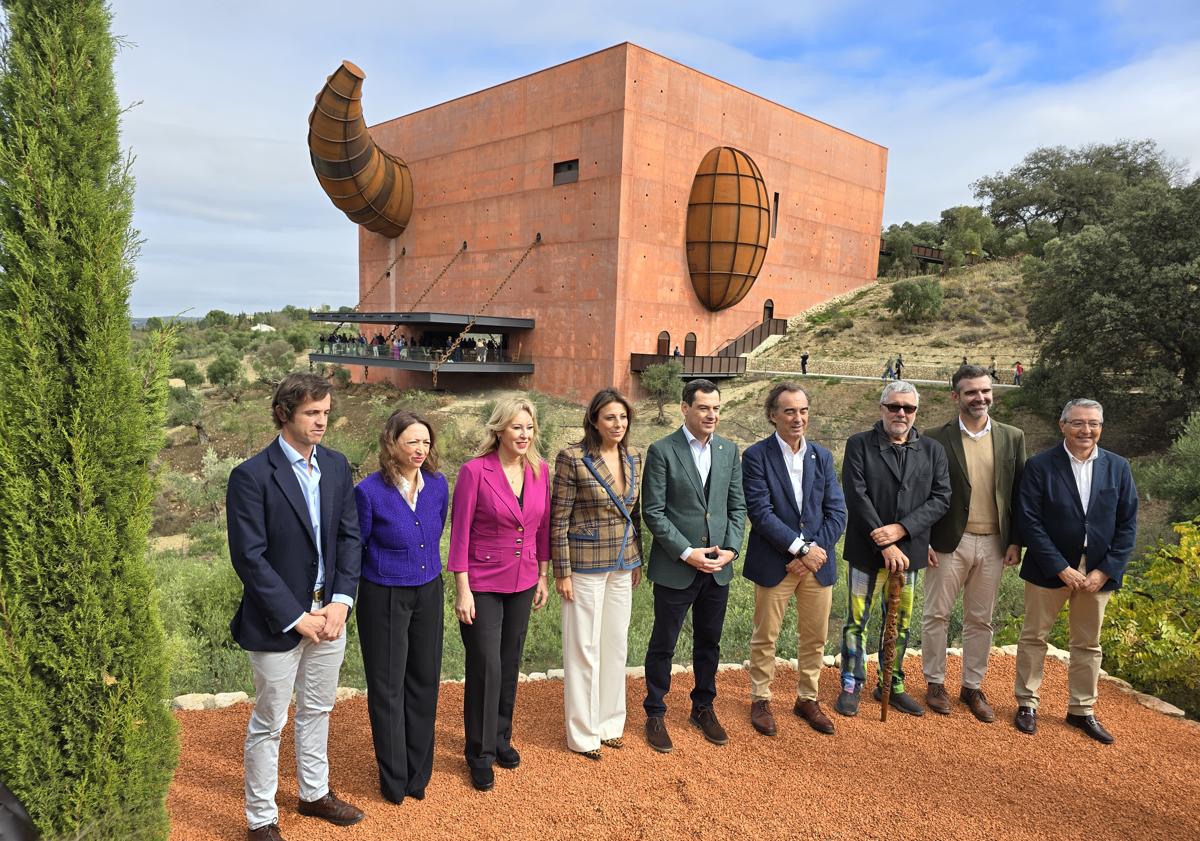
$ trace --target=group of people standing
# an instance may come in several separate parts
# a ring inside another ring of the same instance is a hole
[[[597,392],[586,410],[581,441],[557,453],[553,473],[539,452],[537,409],[520,396],[500,401],[487,421],[477,456],[461,466],[453,490],[439,469],[435,429],[425,418],[402,409],[391,414],[380,435],[380,470],[353,487],[346,458],[320,445],[333,402],[327,381],[311,374],[290,374],[278,387],[271,406],[279,437],[231,473],[227,502],[231,558],[245,588],[231,631],[250,659],[257,694],[244,752],[246,813],[250,839],[280,839],[276,792],[279,741],[294,688],[299,812],[345,826],[364,815],[330,790],[326,744],[349,611],[355,606],[367,682],[369,714],[382,796],[393,803],[423,798],[431,775],[443,634],[441,536],[448,521],[456,616],[466,655],[464,755],[472,784],[479,792],[494,788],[494,766],[516,768],[522,759],[511,738],[519,669],[530,613],[548,603],[551,569],[561,608],[567,748],[592,761],[625,746],[625,670],[632,595],[644,574],[653,584],[654,621],[645,658],[645,739],[659,753],[673,750],[666,717],[674,651],[690,612],[694,679],[688,720],[711,744],[724,745],[729,737],[714,711],[721,638],[735,562],[745,545],[742,573],[756,588],[750,663],[750,724],[765,737],[780,731],[770,705],[776,646],[786,607],[796,598],[798,687],[793,713],[820,734],[836,731],[817,696],[842,534],[848,570],[848,603],[842,631],[838,714],[856,716],[867,680],[865,638],[874,600],[888,613],[882,592],[889,573],[903,577],[896,649],[905,650],[919,570],[926,567],[922,647],[927,707],[944,715],[953,710],[944,684],[948,618],[960,593],[965,607],[961,700],[981,722],[996,717],[982,689],[992,637],[992,614],[1003,568],[1020,563],[1027,605],[1017,662],[1015,727],[1034,734],[1047,636],[1062,604],[1071,603],[1070,723],[1102,743],[1113,739],[1094,716],[1104,608],[1134,548],[1137,497],[1127,461],[1098,447],[1104,412],[1094,400],[1071,400],[1059,420],[1065,441],[1026,461],[1023,432],[991,419],[992,379],[985,368],[962,366],[952,380],[957,417],[924,435],[915,426],[920,394],[908,381],[889,381],[882,391],[879,422],[847,440],[840,482],[829,450],[806,437],[812,409],[806,389],[789,381],[772,387],[762,408],[774,432],[745,450],[718,434],[722,397],[714,382],[693,379],[682,391],[680,428],[640,452],[628,443],[634,407],[612,388]],[[907,692],[901,658],[888,697],[893,709],[920,716],[925,708]],[[649,558],[642,559],[642,525],[651,536]]]

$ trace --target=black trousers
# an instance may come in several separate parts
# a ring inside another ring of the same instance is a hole
[[[678,638],[690,608],[692,612],[693,636],[693,664],[695,683],[691,696],[693,710],[712,706],[716,696],[716,675],[720,652],[720,641],[730,586],[718,584],[711,573],[699,573],[686,589],[676,589],[654,584],[654,620],[645,660],[645,677],[648,691],[643,705],[648,716],[663,716],[666,712],[665,697],[670,688],[672,660]]]
[[[465,726],[465,757],[468,765],[475,769],[491,768],[498,749],[509,748],[512,734],[512,719],[521,659],[536,586],[525,591],[509,593],[474,592],[476,616],[472,625],[459,624],[465,651],[464,720]]]
[[[389,801],[400,803],[406,795],[423,791],[430,780],[434,760],[435,722],[443,649],[444,584],[441,576],[418,587],[387,587],[360,578],[356,616],[368,692],[367,701],[382,796]]]

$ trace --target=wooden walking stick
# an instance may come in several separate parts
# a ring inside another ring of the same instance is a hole
[[[893,571],[888,574],[887,587],[887,602],[886,621],[882,633],[881,718],[881,722],[886,722],[892,686],[892,677],[896,655],[896,644],[898,633],[898,615],[901,593],[904,583],[904,572]]]

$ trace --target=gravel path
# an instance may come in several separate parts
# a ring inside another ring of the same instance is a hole
[[[343,829],[297,815],[290,724],[283,737],[280,801],[282,833],[294,841],[421,838],[614,839],[768,838],[789,839],[1200,839],[1200,726],[1147,710],[1112,685],[1102,682],[1098,716],[1117,739],[1113,746],[1101,746],[1065,724],[1066,669],[1048,659],[1039,734],[1029,738],[1013,729],[1013,659],[994,656],[985,686],[999,717],[993,725],[980,724],[956,701],[951,717],[892,715],[881,725],[878,704],[865,699],[858,719],[834,718],[838,731],[832,738],[817,734],[789,713],[796,674],[781,668],[774,684],[780,736],[763,738],[749,726],[747,674],[738,670],[719,674],[718,714],[731,736],[727,747],[710,746],[686,720],[690,674],[675,675],[667,722],[676,746],[672,755],[659,755],[646,747],[642,734],[643,681],[630,680],[626,747],[594,763],[565,749],[560,680],[521,684],[513,740],[523,754],[520,769],[496,771],[496,788],[485,794],[471,790],[462,758],[462,685],[442,686],[434,775],[425,801],[389,805],[379,795],[364,698],[338,703],[330,727],[334,790],[368,812],[363,823]],[[180,713],[182,757],[168,799],[173,841],[243,838],[241,748],[251,707],[245,703],[223,710]],[[831,710],[838,679],[834,669],[824,669],[821,702]],[[907,668],[919,698],[924,689],[917,660]],[[957,687],[959,660],[950,657],[947,686]]]

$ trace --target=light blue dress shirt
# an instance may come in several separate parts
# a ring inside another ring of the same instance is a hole
[[[325,571],[323,557],[320,508],[320,480],[321,474],[314,447],[310,460],[290,446],[281,434],[278,438],[279,445],[292,467],[305,500],[316,543],[318,555],[317,572],[313,590],[323,589],[325,580]],[[334,594],[330,600],[352,607],[354,599],[342,594]],[[289,631],[303,618],[303,614],[283,631]]]

